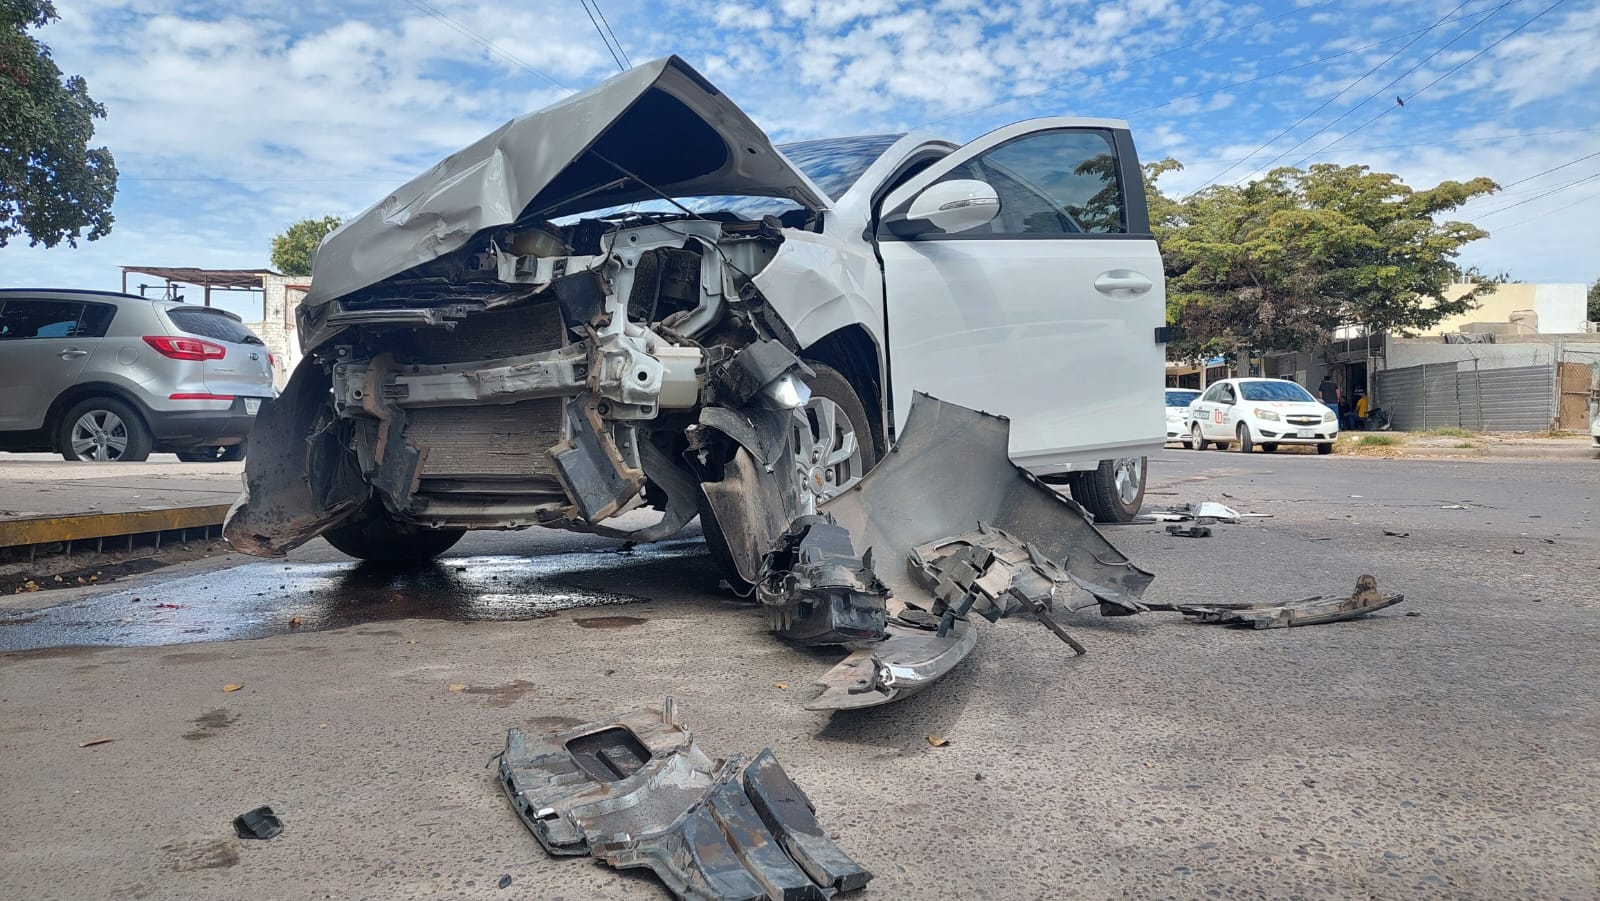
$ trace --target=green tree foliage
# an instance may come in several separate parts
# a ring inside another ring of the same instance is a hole
[[[1164,196],[1154,184],[1161,174],[1182,167],[1167,159],[1146,167],[1152,221],[1166,265],[1169,317],[1187,336],[1168,350],[1183,356],[1311,349],[1341,325],[1358,324],[1375,331],[1412,332],[1474,308],[1482,291],[1502,280],[1460,269],[1455,260],[1463,246],[1488,234],[1469,223],[1435,219],[1471,199],[1498,189],[1492,180],[1447,181],[1427,190],[1412,189],[1393,174],[1370,171],[1366,166],[1313,165],[1309,170],[1282,167],[1243,187],[1216,185],[1178,201]],[[1460,298],[1446,299],[1445,287],[1459,280],[1476,286]]]
[[[118,172],[108,149],[87,147],[94,133],[93,119],[105,117],[105,107],[90,98],[84,79],[76,75],[66,78],[52,60],[48,47],[26,33],[27,29],[41,27],[58,17],[53,4],[45,0],[0,0],[0,248],[19,235],[26,235],[31,245],[55,246],[64,240],[75,248],[78,239],[95,240],[108,234],[114,221],[111,212]]]
[[[298,276],[308,276],[312,274],[312,263],[316,249],[325,236],[342,224],[338,216],[326,216],[319,219],[305,219],[291,225],[284,232],[272,238],[271,261],[274,268],[285,275]]]
[[[1600,323],[1600,279],[1597,279],[1589,288],[1587,296],[1587,319],[1592,322]]]

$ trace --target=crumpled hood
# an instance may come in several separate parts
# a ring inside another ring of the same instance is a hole
[[[314,308],[461,248],[477,232],[526,219],[536,221],[658,197],[643,181],[671,197],[724,194],[784,197],[815,210],[829,206],[825,195],[773,147],[769,139],[734,103],[679,57],[673,56],[641,65],[539,111],[514,119],[415,178],[326,237],[316,253],[312,284],[303,303]]]

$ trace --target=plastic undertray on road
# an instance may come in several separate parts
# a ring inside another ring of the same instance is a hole
[[[814,806],[767,749],[750,760],[739,754],[714,760],[700,748],[689,731],[677,723],[671,698],[661,709],[642,709],[530,740],[521,730],[511,729],[499,761],[498,780],[521,820],[552,855],[590,855],[618,868],[647,867],[679,898],[731,901],[826,899],[864,887],[872,876],[834,844],[816,820]]]

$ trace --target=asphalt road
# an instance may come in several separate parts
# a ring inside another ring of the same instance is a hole
[[[653,879],[545,854],[512,814],[485,766],[511,726],[547,731],[676,696],[683,719],[712,754],[773,748],[843,847],[877,875],[862,898],[1365,897],[1595,897],[1600,891],[1600,699],[1600,467],[1589,461],[1429,461],[1171,451],[1155,462],[1151,504],[1212,500],[1273,517],[1216,527],[1212,539],[1170,539],[1158,525],[1112,528],[1112,540],[1157,577],[1147,601],[1280,600],[1347,591],[1364,571],[1407,601],[1366,621],[1282,631],[1242,632],[1190,624],[1171,614],[1067,622],[1090,653],[1076,660],[1040,626],[1020,619],[987,625],[975,656],[935,688],[898,705],[834,717],[801,711],[808,683],[833,662],[772,641],[755,612],[720,590],[710,562],[689,543],[624,554],[607,539],[540,532],[472,535],[430,574],[395,580],[356,569],[319,543],[278,564],[221,555],[99,590],[41,593],[0,618],[0,656],[0,897],[665,898]],[[284,817],[285,833],[268,843],[233,839],[231,817],[265,803]]]

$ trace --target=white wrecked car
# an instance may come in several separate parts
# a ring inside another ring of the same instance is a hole
[[[1010,458],[1044,480],[1063,482],[1101,520],[1129,520],[1143,499],[1143,456],[1160,448],[1165,433],[1148,393],[1162,382],[1165,303],[1161,261],[1148,225],[1141,171],[1125,122],[1094,119],[1045,118],[1005,126],[963,146],[924,135],[884,135],[798,143],[779,150],[726,96],[676,56],[637,67],[537,113],[515,119],[411,181],[330,235],[321,246],[297,326],[306,357],[252,436],[245,493],[224,532],[244,552],[276,556],[320,533],[343,552],[368,560],[422,560],[443,552],[467,530],[557,526],[656,541],[701,515],[712,550],[746,583],[790,520],[858,481],[893,444],[915,391],[1010,418]],[[663,511],[659,524],[621,532],[606,521],[643,505]]]

